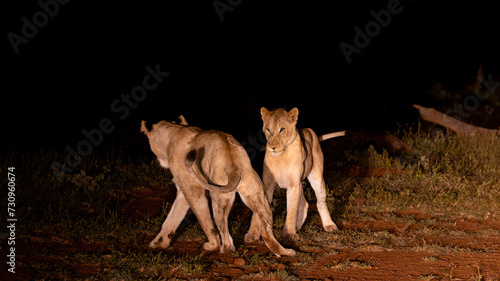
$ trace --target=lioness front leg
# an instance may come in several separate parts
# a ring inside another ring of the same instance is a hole
[[[176,198],[167,217],[162,226],[161,230],[154,240],[149,243],[150,248],[169,248],[171,240],[176,230],[184,218],[186,214],[190,207],[183,193],[177,187],[177,193]]]
[[[259,215],[254,211],[252,215],[250,227],[248,231],[245,235],[244,238],[244,242],[247,243],[251,243],[259,240],[259,239],[261,235],[261,223]]]
[[[307,203],[304,204],[305,200],[302,187],[300,183],[294,184],[287,189],[287,213],[285,223],[283,230],[283,235],[285,239],[296,240],[299,238],[297,232],[302,225],[305,220],[307,216],[307,208],[303,209]],[[299,211],[300,210],[300,217],[299,215]],[[302,211],[300,209],[302,206]]]

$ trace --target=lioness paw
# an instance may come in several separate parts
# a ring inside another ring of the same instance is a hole
[[[294,256],[296,254],[295,250],[291,249],[284,249],[284,251],[280,254],[287,256]]]
[[[203,249],[207,251],[214,251],[218,249],[219,249],[220,245],[219,243],[215,243],[207,242],[203,244]]]
[[[220,248],[220,252],[223,253],[235,252],[236,250],[234,246],[235,245],[232,245],[228,247],[224,246],[221,246]]]
[[[325,224],[324,229],[328,232],[334,231],[339,229],[338,228],[336,224],[332,224],[334,225],[326,225]]]
[[[169,247],[170,245],[170,241],[164,242],[166,241],[162,241],[161,243],[157,241],[154,240],[150,242],[149,245],[150,248],[160,248],[165,249]]]
[[[244,237],[244,242],[247,243],[252,243],[258,241],[260,237],[260,233],[254,233],[248,232]]]
[[[283,248],[279,253],[275,253],[275,254],[277,257],[281,257],[282,255],[287,256],[294,256],[296,254],[295,250],[291,249],[289,249]]]
[[[297,233],[293,233],[287,232],[284,230],[282,235],[284,240],[293,241],[295,241],[299,239],[299,235]]]

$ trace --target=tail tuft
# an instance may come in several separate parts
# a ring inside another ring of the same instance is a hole
[[[341,132],[336,132],[330,133],[323,135],[318,138],[320,142],[321,141],[327,140],[329,139],[344,136],[346,135],[346,131],[339,131]]]

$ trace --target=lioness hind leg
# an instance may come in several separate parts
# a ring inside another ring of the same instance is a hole
[[[253,212],[252,222],[255,218],[260,221],[258,225],[260,232],[258,238],[261,234],[267,246],[276,256],[286,255],[293,256],[296,252],[292,249],[287,249],[280,245],[274,236],[272,227],[273,223],[273,216],[269,205],[262,189],[262,185],[258,179],[247,185],[240,185],[238,192],[242,200]],[[245,237],[245,242],[248,242],[246,237],[250,234],[250,230]]]
[[[313,169],[310,175],[307,177],[315,193],[317,201],[317,208],[321,218],[324,229],[328,231],[338,230],[338,228],[331,218],[330,213],[327,206],[326,199],[326,187],[322,173],[322,169]]]
[[[251,223],[249,230],[246,235],[244,239],[245,243],[251,243],[259,240],[261,233],[261,220],[258,214],[254,211],[252,216]],[[273,198],[274,189],[276,185],[276,182],[267,167],[265,165],[262,178],[263,178],[265,198],[269,206],[272,202]],[[259,180],[249,183],[258,188],[262,190],[262,185]],[[258,175],[255,176],[258,179]]]
[[[209,241],[203,244],[204,250],[209,251],[214,251],[220,248],[220,239],[219,235],[215,229],[213,225],[207,198],[206,198],[204,193],[204,189],[193,192],[192,197],[188,198],[190,205],[207,237]]]
[[[161,230],[154,240],[149,243],[150,248],[169,248],[171,240],[176,230],[184,218],[186,214],[190,207],[183,193],[178,189],[176,198],[167,217],[162,226]]]
[[[235,251],[233,240],[229,232],[228,227],[228,216],[235,198],[235,192],[227,194],[217,194],[213,192],[211,193],[213,213],[215,221],[220,233],[221,239],[222,244],[220,250],[221,253],[226,253],[231,251]]]

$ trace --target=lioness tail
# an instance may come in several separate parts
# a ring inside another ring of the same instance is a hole
[[[229,174],[228,179],[228,183],[225,185],[219,185],[212,183],[208,183],[201,179],[195,174],[193,173],[194,174],[194,178],[196,182],[206,189],[212,192],[226,193],[234,191],[238,186],[241,180],[241,177],[239,172],[238,171],[234,171]]]
[[[333,138],[344,136],[346,135],[346,131],[342,131],[338,132],[335,132],[326,134],[319,137],[319,141],[322,141]]]
[[[214,183],[210,183],[203,179],[200,179],[197,175],[193,170],[193,166],[196,155],[196,151],[194,150],[190,152],[185,160],[185,164],[193,179],[200,185],[206,189],[212,192],[226,193],[234,191],[239,185],[241,178],[240,172],[236,169],[231,172],[228,176],[228,181],[226,185],[219,185]]]
[[[237,171],[233,171],[229,174],[228,179],[228,183],[225,185],[220,185],[213,183],[209,183],[204,180],[200,179],[192,170],[190,167],[191,173],[193,175],[193,179],[200,185],[211,192],[226,193],[234,191],[238,186],[241,180],[241,177],[239,172]]]

